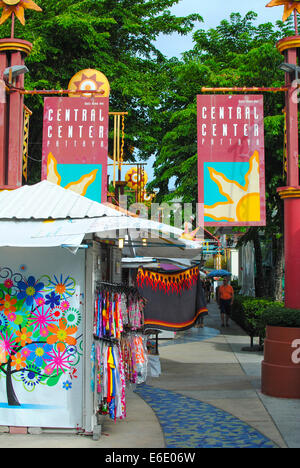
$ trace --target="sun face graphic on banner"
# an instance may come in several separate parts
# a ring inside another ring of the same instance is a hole
[[[204,204],[204,215],[218,221],[222,220],[230,222],[256,222],[260,221],[260,188],[259,165],[259,154],[256,150],[248,162],[234,163],[227,162],[223,163],[205,163],[205,171],[209,172],[209,176],[205,178],[204,195],[209,193],[209,198],[211,201],[213,190],[216,194],[216,198],[220,199],[220,193],[225,201],[219,201],[213,204],[209,205]],[[226,175],[226,171],[231,174],[235,175],[237,180],[230,180]]]
[[[95,182],[97,175],[98,171],[102,171],[101,170],[100,166],[99,169],[94,169],[90,172],[82,175],[79,179],[73,182],[69,182],[67,185],[63,184],[64,188],[71,190],[80,195],[85,196],[90,186]],[[59,166],[56,159],[50,151],[48,156],[47,167],[47,180],[57,185],[62,185],[62,176],[59,172]],[[82,171],[87,170],[87,168],[82,164]],[[61,166],[61,172],[65,169]],[[101,178],[99,181],[99,185],[101,185]],[[78,171],[78,165],[77,168]]]
[[[73,91],[78,90],[83,91],[87,91],[87,93],[82,93],[70,92],[68,97],[76,97],[80,96],[87,97],[108,97],[110,92],[110,88],[109,83],[105,75],[98,70],[90,69],[82,70],[73,76],[68,85],[68,90]],[[99,94],[95,92],[89,93],[88,91],[99,91]]]

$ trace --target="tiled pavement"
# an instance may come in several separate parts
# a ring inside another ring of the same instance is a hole
[[[289,447],[279,428],[278,420],[274,420],[268,409],[272,407],[284,407],[288,402],[263,396],[260,392],[260,369],[263,352],[248,352],[243,349],[250,345],[249,339],[236,324],[231,323],[229,328],[220,328],[219,310],[213,302],[209,307],[209,315],[205,321],[204,329],[193,329],[177,334],[175,341],[161,342],[159,348],[162,373],[160,377],[147,379],[146,385],[137,386],[136,392],[154,411],[162,429],[166,447],[194,447],[237,447],[242,448]],[[300,415],[300,402],[294,401],[294,407]]]
[[[174,392],[152,387],[148,385],[139,385],[137,392],[151,407],[155,412],[158,418],[162,428],[165,440],[166,448],[274,448],[277,446],[266,437],[247,424],[228,413],[211,405]]]

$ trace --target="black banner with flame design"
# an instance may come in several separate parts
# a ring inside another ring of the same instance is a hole
[[[137,286],[140,293],[147,301],[144,311],[145,317],[144,321],[146,329],[157,329],[173,331],[185,330],[192,327],[200,316],[207,315],[207,310],[204,292],[200,281],[199,268],[195,267],[184,270],[164,273],[160,271],[156,271],[139,268],[137,276]]]

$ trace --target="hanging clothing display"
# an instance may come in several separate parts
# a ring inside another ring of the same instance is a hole
[[[144,300],[139,294],[136,288],[119,285],[115,285],[107,283],[100,283],[96,295],[95,302],[94,325],[94,336],[98,338],[113,338],[120,339],[121,334],[124,330],[124,327],[136,330],[142,328],[144,324]]]
[[[147,374],[147,360],[146,337],[138,332],[142,330],[144,323],[144,300],[135,288],[126,286],[102,282],[97,285],[95,300],[93,330],[95,340],[92,350],[92,372],[91,383],[92,389],[96,396],[95,411],[101,415],[108,414],[113,420],[126,418],[126,406],[125,393],[126,385],[145,382]]]
[[[145,298],[146,302],[144,310],[144,329],[157,329],[173,331],[185,330],[194,326],[198,318],[208,314],[206,305],[205,296],[202,286],[198,267],[193,267],[185,270],[164,272],[160,271],[154,271],[143,268],[139,268],[137,276],[137,288],[141,295]]]
[[[123,359],[120,346],[119,344],[111,344],[102,340],[93,344],[93,352],[95,363],[94,370],[95,368],[96,392],[97,397],[96,402],[96,406],[99,414],[108,414],[110,418],[115,420],[118,418],[123,420],[126,416],[126,410],[125,391],[126,385]],[[95,385],[93,389],[95,391]]]
[[[126,382],[139,384],[145,382],[147,374],[147,364],[148,360],[147,353],[147,337],[137,333],[134,333],[123,336],[121,340],[121,350],[123,359]]]

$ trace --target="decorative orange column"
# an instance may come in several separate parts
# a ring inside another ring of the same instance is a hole
[[[1,95],[0,98],[0,113],[1,117],[0,130],[0,189],[10,189],[22,186],[22,154],[24,127],[24,99],[22,94],[12,88],[7,90],[5,97],[5,102],[1,102]],[[0,42],[0,74],[3,75],[5,68],[17,65],[24,65],[24,59],[30,52],[32,48],[32,44],[26,41],[17,39],[2,39]],[[17,88],[24,88],[24,74],[18,75],[12,85]]]
[[[0,189],[13,189],[22,186],[22,155],[24,132],[24,108],[23,95],[17,90],[24,87],[24,75],[20,74],[12,77],[8,83],[4,83],[3,74],[6,68],[24,65],[24,59],[32,51],[32,44],[27,41],[14,38],[14,30],[15,16],[25,26],[25,21],[24,10],[30,9],[37,11],[42,11],[40,7],[35,4],[33,0],[1,0],[0,5],[2,12],[0,20],[0,26],[11,17],[11,38],[0,39]]]
[[[300,289],[298,280],[300,268],[300,198],[299,175],[299,155],[298,132],[298,84],[295,79],[290,73],[286,73],[286,84],[288,87],[286,94],[287,136],[287,186],[278,188],[279,195],[284,201],[284,228],[285,262],[285,306],[289,308],[300,309]],[[277,49],[284,55],[285,63],[297,66],[297,52],[300,47],[300,36],[294,36],[283,39],[277,43]]]
[[[0,188],[6,184],[6,177],[7,155],[7,150],[6,137],[7,131],[6,127],[7,123],[7,112],[6,91],[6,87],[1,75],[0,80]],[[2,75],[4,70],[8,67],[8,59],[6,53],[0,53],[0,74]]]
[[[300,309],[300,289],[298,280],[300,264],[300,216],[299,157],[298,130],[298,84],[296,80],[298,76],[298,50],[300,46],[300,37],[298,33],[298,25],[297,12],[300,13],[300,2],[289,0],[271,0],[267,6],[273,6],[284,5],[283,22],[292,14],[294,14],[295,36],[282,39],[277,44],[277,48],[284,56],[286,64],[291,65],[290,70],[295,70],[295,76],[291,76],[291,72],[286,72],[286,81],[287,89],[285,98],[287,122],[287,185],[277,189],[280,197],[284,200],[284,238],[285,260],[285,307],[295,309]],[[300,398],[300,372],[299,363],[293,360],[293,347],[299,336],[299,329],[291,327],[275,327],[267,326],[264,350],[264,359],[262,363],[262,376],[261,383],[262,393],[275,397],[288,398]]]
[[[285,306],[294,309],[300,309],[300,289],[299,285],[300,251],[300,187],[282,187],[277,189],[280,196],[284,201],[284,239],[285,261]]]

